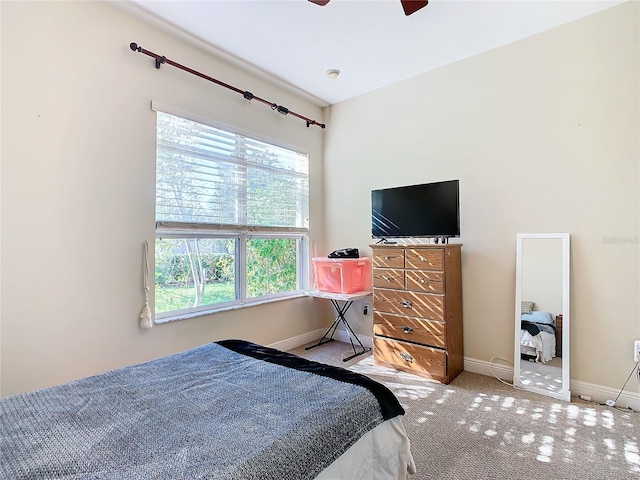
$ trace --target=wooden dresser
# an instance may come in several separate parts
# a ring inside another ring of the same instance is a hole
[[[374,359],[376,363],[434,379],[447,384],[463,371],[463,331],[461,263],[461,244],[389,245],[371,245],[373,252]]]

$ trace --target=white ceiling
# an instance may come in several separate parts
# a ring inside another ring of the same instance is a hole
[[[302,0],[181,0],[131,0],[128,5],[162,24],[168,22],[170,30],[186,33],[204,43],[225,59],[301,91],[317,104],[323,106],[336,103],[569,22],[621,3],[626,0],[501,0],[431,0],[428,5],[410,16],[405,16],[399,0],[332,0],[324,7]],[[324,72],[334,68],[342,72],[337,79],[329,80]],[[173,58],[165,52],[155,52],[180,63],[180,58]],[[151,51],[155,51],[153,45],[140,45]],[[202,72],[216,78],[215,72]]]

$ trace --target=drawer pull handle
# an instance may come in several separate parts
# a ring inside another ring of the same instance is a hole
[[[412,303],[409,301],[403,300],[399,303],[405,308],[412,308]]]
[[[426,279],[422,278],[418,281],[423,284],[427,282],[424,280]]]
[[[400,327],[403,332],[404,333],[409,334],[413,332],[413,330],[412,328],[407,326]]]
[[[411,363],[412,361],[413,363],[413,358],[410,354],[403,352],[399,352],[399,356],[404,360]]]
[[[389,260],[393,257],[387,256],[382,257],[386,260]]]
[[[386,281],[390,281],[390,278],[384,275],[382,275],[382,279]]]

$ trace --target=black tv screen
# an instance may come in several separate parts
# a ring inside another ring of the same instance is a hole
[[[459,179],[439,182],[375,190],[371,192],[372,212],[372,238],[413,237],[460,237],[459,206]]]

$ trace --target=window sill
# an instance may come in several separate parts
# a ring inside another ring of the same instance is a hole
[[[282,297],[258,300],[249,302],[199,311],[163,317],[158,319],[155,319],[154,324],[159,325],[167,323],[210,315],[223,312],[235,310],[272,303],[299,298],[307,296],[306,291],[301,291],[290,295]]]

